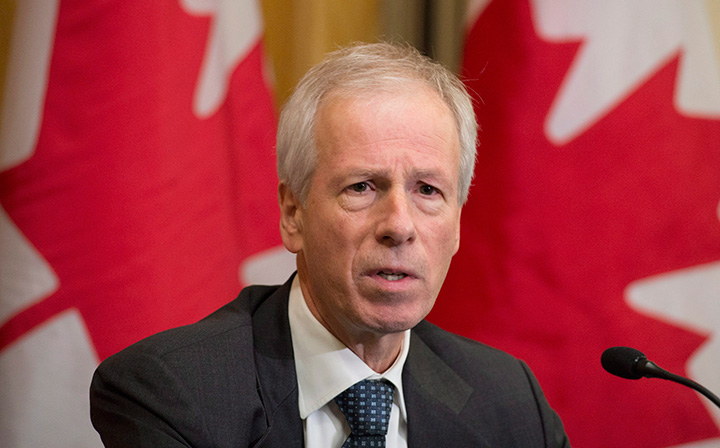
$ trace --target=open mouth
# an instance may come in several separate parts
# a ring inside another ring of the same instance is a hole
[[[390,281],[396,281],[401,280],[409,275],[402,273],[388,272],[384,271],[380,271],[377,275],[384,279]]]

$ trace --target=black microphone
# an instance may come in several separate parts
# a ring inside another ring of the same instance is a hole
[[[717,406],[720,407],[720,398],[701,385],[689,379],[669,372],[661,368],[651,361],[641,352],[633,348],[625,347],[611,347],[604,351],[601,357],[601,364],[606,371],[614,375],[627,379],[637,380],[643,377],[650,378],[659,378],[675,382],[691,388],[702,394]]]

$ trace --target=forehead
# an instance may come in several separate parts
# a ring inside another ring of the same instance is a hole
[[[400,106],[404,104],[411,104],[415,107],[422,106],[416,109],[416,113],[423,114],[436,112],[443,115],[447,114],[449,118],[454,118],[449,107],[437,91],[421,80],[399,79],[394,82],[387,81],[375,84],[369,83],[363,86],[357,86],[353,85],[337,87],[326,92],[319,104],[316,117],[317,121],[327,117],[323,112],[331,109],[335,112],[341,110],[353,114],[362,113],[365,107],[376,108],[377,113],[379,107]]]
[[[336,92],[326,98],[320,106],[316,119],[315,134],[319,166],[331,160],[334,164],[356,160],[375,161],[380,164],[399,157],[411,158],[421,165],[424,160],[437,162],[446,161],[453,165],[459,164],[459,138],[454,118],[449,108],[436,92],[422,83],[411,83],[393,91],[367,92],[360,93]]]

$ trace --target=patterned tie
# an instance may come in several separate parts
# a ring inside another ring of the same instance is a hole
[[[341,448],[369,447],[385,448],[386,444],[385,440],[388,429],[394,393],[394,386],[386,380],[363,380],[350,387],[336,397],[335,401],[345,416],[351,430],[350,435]]]

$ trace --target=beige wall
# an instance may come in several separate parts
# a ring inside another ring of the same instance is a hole
[[[355,41],[374,41],[379,38],[378,15],[378,0],[358,0],[348,1],[326,0],[263,0],[262,4],[265,21],[265,44],[271,59],[275,81],[276,101],[282,103],[302,75],[326,53],[342,45]]]
[[[7,67],[8,55],[10,44],[11,35],[13,28],[13,19],[15,14],[16,4],[16,0],[0,0],[0,106],[2,105]]]
[[[327,0],[262,0],[266,31],[265,40],[274,75],[276,98],[278,105],[285,100],[300,77],[327,52],[354,41],[400,40],[409,42],[454,70],[457,69],[464,30],[463,25],[466,0],[353,0],[349,1]]]

